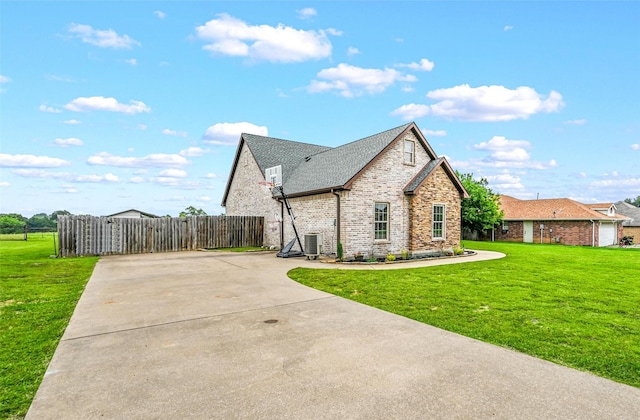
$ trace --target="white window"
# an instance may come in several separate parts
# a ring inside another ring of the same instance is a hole
[[[375,203],[374,222],[374,240],[389,240],[389,203]]]
[[[432,239],[445,239],[445,205],[439,204],[433,204],[432,231]]]
[[[404,163],[407,164],[415,164],[415,142],[411,140],[405,140],[404,143]]]

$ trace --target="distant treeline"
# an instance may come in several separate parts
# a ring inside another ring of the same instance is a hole
[[[65,210],[59,210],[48,215],[45,213],[34,214],[30,219],[16,213],[4,213],[0,214],[0,234],[17,233],[22,233],[26,228],[31,231],[57,231],[57,220],[59,215],[71,215],[71,213]]]

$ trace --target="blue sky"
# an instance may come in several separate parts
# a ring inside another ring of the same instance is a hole
[[[241,131],[330,146],[337,146],[414,120],[438,154],[447,156],[454,169],[486,178],[494,191],[524,199],[568,197],[587,203],[616,201],[640,195],[640,2],[383,2],[270,1],[250,2],[131,2],[12,1],[0,3],[0,212],[17,212],[26,215],[64,209],[76,214],[105,215],[132,208],[162,215],[175,215],[191,204],[213,215],[223,212],[220,203]]]

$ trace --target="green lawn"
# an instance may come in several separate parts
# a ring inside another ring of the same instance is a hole
[[[515,350],[640,388],[640,250],[504,243],[464,242],[466,248],[499,251],[508,255],[504,259],[490,261],[413,269],[383,271],[321,270],[297,268],[288,273],[291,278],[305,285],[467,336]]]
[[[7,236],[0,237],[0,418],[18,418],[25,415],[37,390],[51,358],[98,259],[98,257],[66,259],[49,258],[54,252],[52,233],[31,235],[28,241],[15,240],[7,241]]]

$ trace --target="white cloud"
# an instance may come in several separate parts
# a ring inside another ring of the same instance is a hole
[[[313,80],[307,88],[310,93],[316,93],[330,91],[337,91],[341,96],[349,98],[367,93],[372,94],[380,93],[393,84],[398,81],[407,82],[414,82],[418,79],[411,75],[407,75],[394,69],[386,68],[384,70],[363,68],[341,63],[336,67],[321,70],[317,75],[318,78],[324,80]]]
[[[69,77],[56,75],[47,74],[45,77],[47,80],[63,82],[70,83],[75,82],[75,80]]]
[[[137,127],[139,130],[143,131],[147,129],[149,127],[145,124],[138,124]]]
[[[133,58],[129,59],[126,59],[125,62],[126,63],[130,65],[135,66],[137,65],[137,59]]]
[[[10,185],[10,183],[5,181],[1,181],[0,183],[0,187],[9,187]]]
[[[63,121],[65,124],[72,125],[77,125],[81,124],[81,121],[73,119],[69,119],[71,120],[67,120]]]
[[[505,190],[521,189],[525,188],[521,181],[520,177],[513,175],[509,173],[505,172],[506,173],[495,175],[489,175],[485,177],[489,183],[489,185],[492,189]]]
[[[236,145],[242,133],[255,134],[255,135],[268,136],[268,130],[266,126],[258,126],[248,122],[241,122],[237,123],[218,123],[211,126],[207,129],[203,137],[204,143],[218,145]]]
[[[398,67],[406,67],[414,71],[425,71],[429,72],[432,71],[435,65],[434,62],[431,61],[427,59],[423,58],[424,59],[421,59],[419,63],[415,62],[414,62],[407,64],[400,64],[396,66]]]
[[[349,56],[353,56],[361,53],[359,49],[354,47],[348,47],[347,51],[347,55]]]
[[[407,104],[400,107],[391,112],[391,115],[398,116],[402,117],[404,120],[411,121],[428,115],[430,111],[429,106],[423,104],[419,104],[411,103],[412,104]]]
[[[0,83],[8,83],[12,81],[12,79],[6,76],[2,75],[0,75]]]
[[[84,42],[104,48],[125,49],[130,49],[134,46],[140,46],[140,43],[127,35],[120,36],[113,29],[103,30],[95,29],[89,25],[86,25],[73,23],[69,27],[69,32],[73,34]]]
[[[187,157],[197,157],[202,156],[207,153],[209,152],[209,150],[198,147],[191,147],[182,150],[178,153],[182,156]]]
[[[44,105],[40,105],[38,109],[43,112],[54,113],[58,113],[63,112],[59,109],[58,109]]]
[[[506,26],[505,25],[503,29],[506,33],[506,31],[509,31],[513,29],[513,26],[511,25],[507,25]]]
[[[466,161],[457,161],[450,163],[458,169],[474,170],[480,168],[508,168],[531,169],[543,170],[559,166],[555,160],[551,160],[547,162],[543,162],[532,160],[530,153],[525,149],[532,149],[530,142],[525,140],[510,140],[502,136],[494,136],[489,141],[480,143],[473,146],[476,150],[489,152],[489,154],[481,159],[473,158]]]
[[[218,175],[214,173],[207,173],[204,177],[204,178],[209,179],[214,179],[218,178]]]
[[[302,8],[304,9],[296,10],[298,18],[303,19],[309,19],[317,15],[317,11],[313,8]]]
[[[119,167],[178,167],[186,165],[190,163],[187,159],[182,156],[175,154],[152,154],[142,157],[125,157],[115,156],[105,152],[100,152],[88,158],[87,163],[91,165],[99,165]]]
[[[129,179],[129,182],[139,184],[137,183],[141,183],[145,182],[145,179],[141,177],[136,176]]]
[[[582,125],[586,124],[587,120],[585,119],[577,119],[575,120],[571,120],[565,121],[566,124],[575,125]]]
[[[87,183],[100,183],[107,182],[111,183],[115,182],[119,182],[119,177],[110,173],[103,175],[97,175],[93,174],[89,175],[79,175],[73,178],[70,182]]]
[[[187,172],[183,170],[179,169],[165,169],[159,173],[159,176],[164,177],[179,178],[183,178],[187,177]]]
[[[17,154],[15,155],[0,153],[0,167],[18,167],[41,168],[62,167],[71,165],[71,162],[62,159],[45,156],[41,156],[22,154]]]
[[[204,196],[204,195],[196,198],[196,201],[201,202],[202,202],[206,203],[211,201],[211,198],[208,196]]]
[[[428,130],[428,129],[424,131],[424,134],[427,136],[442,137],[447,135],[447,134],[446,130]]]
[[[140,101],[131,100],[129,105],[119,103],[115,98],[111,97],[107,98],[102,96],[94,96],[92,97],[79,97],[73,100],[64,106],[65,109],[76,112],[93,111],[104,111],[119,112],[127,114],[134,114],[144,112],[149,112],[152,110],[147,105]]]
[[[12,171],[15,175],[30,178],[57,179],[75,183],[86,183],[119,182],[119,178],[115,175],[111,173],[108,173],[104,175],[89,174],[83,175],[76,175],[66,172],[51,172],[40,169],[17,169]]]
[[[81,146],[83,145],[83,141],[77,138],[70,137],[72,138],[65,138],[67,139],[60,138],[56,138],[54,141],[55,144],[61,146],[61,147],[76,146]]]
[[[631,148],[634,150],[640,150],[640,144],[633,144],[632,143]]]
[[[432,105],[425,105],[411,104],[402,106],[393,111],[391,115],[397,115],[406,120],[410,120],[428,115],[445,118],[451,120],[491,122],[521,119],[527,119],[532,115],[542,112],[558,112],[564,105],[561,94],[552,90],[547,97],[537,93],[534,89],[524,86],[512,89],[496,85],[473,88],[467,84],[450,88],[438,89],[427,93],[427,97],[438,102]]]
[[[219,14],[216,19],[212,19],[201,26],[196,27],[197,38],[209,42],[202,48],[213,53],[231,56],[246,57],[258,61],[266,61],[287,63],[321,59],[331,56],[332,45],[326,34],[336,35],[338,32],[334,30],[304,31],[280,24],[275,27],[267,25],[249,25],[243,21],[226,14]]]
[[[178,131],[169,129],[163,129],[162,132],[163,134],[172,136],[183,137],[187,137],[187,132],[182,131]]]
[[[153,13],[157,18],[162,20],[166,17],[166,13],[165,13],[161,11],[157,10],[158,11],[154,11]]]
[[[628,178],[622,179],[616,178],[616,179],[596,181],[592,182],[589,186],[596,187],[636,187],[640,188],[640,178]]]

